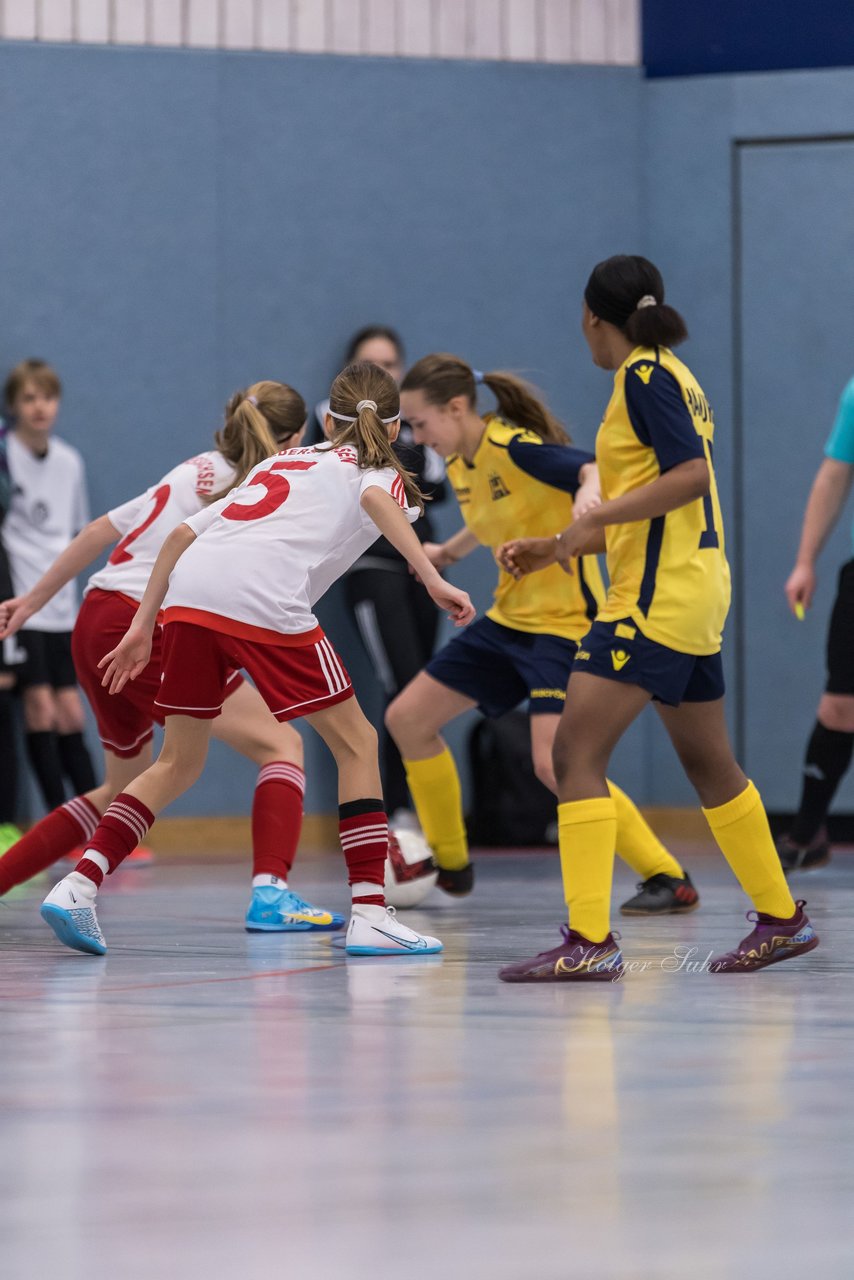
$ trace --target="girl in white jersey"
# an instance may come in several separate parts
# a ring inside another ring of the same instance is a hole
[[[112,697],[102,686],[98,662],[125,634],[139,605],[152,568],[166,536],[184,519],[198,514],[245,479],[250,470],[284,443],[299,442],[307,411],[299,393],[277,382],[263,381],[235,394],[227,404],[225,426],[216,436],[216,448],[179,464],[148,490],[90,523],[27,594],[0,605],[0,637],[10,635],[120,536],[105,566],[91,577],[73,634],[73,653],[80,680],[95,714],[107,764],[104,784],[54,809],[0,859],[0,894],[25,881],[90,838],[111,800],[151,764],[153,724],[164,717],[154,704],[162,676],[162,631],[155,624],[150,661],[134,682]],[[345,917],[312,907],[289,890],[287,881],[300,833],[305,785],[301,738],[292,728],[271,718],[258,693],[234,670],[227,683],[227,704],[215,727],[215,735],[260,766],[253,801],[253,895],[246,918],[247,930],[275,932],[341,928]]]
[[[380,787],[376,733],[357,704],[347,671],[313,615],[313,604],[381,533],[404,555],[434,600],[462,626],[475,615],[467,594],[447,584],[428,560],[409,525],[422,505],[421,495],[390,447],[399,427],[399,393],[395,381],[376,365],[360,363],[348,366],[332,384],[329,413],[330,444],[285,451],[257,466],[241,487],[176,528],[163,544],[139,609],[125,637],[103,661],[105,684],[117,692],[147,668],[157,616],[164,606],[163,682],[155,703],[168,719],[160,758],[110,804],[75,871],[49,893],[41,912],[62,942],[78,950],[102,955],[106,948],[93,907],[98,886],[146,834],[157,813],[192,786],[204,766],[213,720],[220,716],[232,672],[246,669],[277,721],[305,717],[330,748],[339,770],[339,827],[354,902],[345,949],[354,955],[425,954],[441,950],[441,942],[403,927],[385,905],[383,890],[388,828]]]

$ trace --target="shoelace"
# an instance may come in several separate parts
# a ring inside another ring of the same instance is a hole
[[[100,940],[102,936],[93,907],[72,909],[69,913],[79,933],[85,936]]]
[[[640,891],[655,886],[670,887],[669,882],[671,878],[664,873],[657,873],[646,881],[637,883],[636,888]]]
[[[291,891],[287,891],[285,895],[285,902],[286,914],[288,907],[310,914],[322,914],[318,909]]]
[[[789,924],[793,923],[795,917],[785,920],[752,910],[747,913],[745,918],[751,923],[758,927],[777,924]],[[796,900],[796,916],[803,912],[803,909],[806,905],[806,900]]]

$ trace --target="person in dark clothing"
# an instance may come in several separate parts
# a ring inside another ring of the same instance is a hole
[[[344,596],[388,705],[433,655],[440,616],[428,594],[411,573],[402,556],[382,536],[355,564],[344,579]],[[436,536],[430,513],[431,505],[446,499],[443,461],[431,449],[415,443],[410,425],[403,420],[394,449],[401,462],[414,476],[419,489],[429,499],[423,516],[412,526],[422,543],[434,541]],[[402,340],[393,328],[372,324],[353,334],[346,352],[346,363],[366,360],[380,366],[400,383],[404,372],[405,354]],[[385,728],[381,733],[381,769],[385,802],[391,819],[399,825],[411,822],[412,806],[400,753]],[[309,440],[321,440],[328,401],[317,404]]]

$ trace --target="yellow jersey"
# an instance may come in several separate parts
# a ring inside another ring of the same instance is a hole
[[[479,446],[471,463],[456,454],[447,460],[447,475],[457,497],[466,526],[481,543],[495,550],[504,542],[514,538],[551,536],[560,532],[572,522],[573,495],[578,489],[580,468],[595,460],[592,454],[569,446],[544,442],[538,434],[488,416]],[[493,604],[486,615],[496,622],[522,632],[551,634],[576,641],[586,634],[605,594],[597,560],[593,556],[577,560],[577,572],[570,577],[557,565],[518,580],[501,568]]]
[[[631,618],[645,636],[676,651],[701,656],[718,652],[731,595],[730,574],[725,554],[723,525],[713,464],[714,417],[704,393],[689,369],[666,348],[635,348],[616,372],[613,392],[597,436],[596,451],[603,500],[613,499],[651,482],[670,469],[692,458],[706,458],[712,481],[709,494],[667,514],[648,520],[606,527],[607,566],[611,585],[598,616],[603,622]]]

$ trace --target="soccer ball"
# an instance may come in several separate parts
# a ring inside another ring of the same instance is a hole
[[[432,858],[431,850],[420,832],[402,829],[390,830],[388,853],[385,866],[385,895],[387,904],[398,909],[407,909],[416,907],[425,899],[437,881],[438,871]]]

